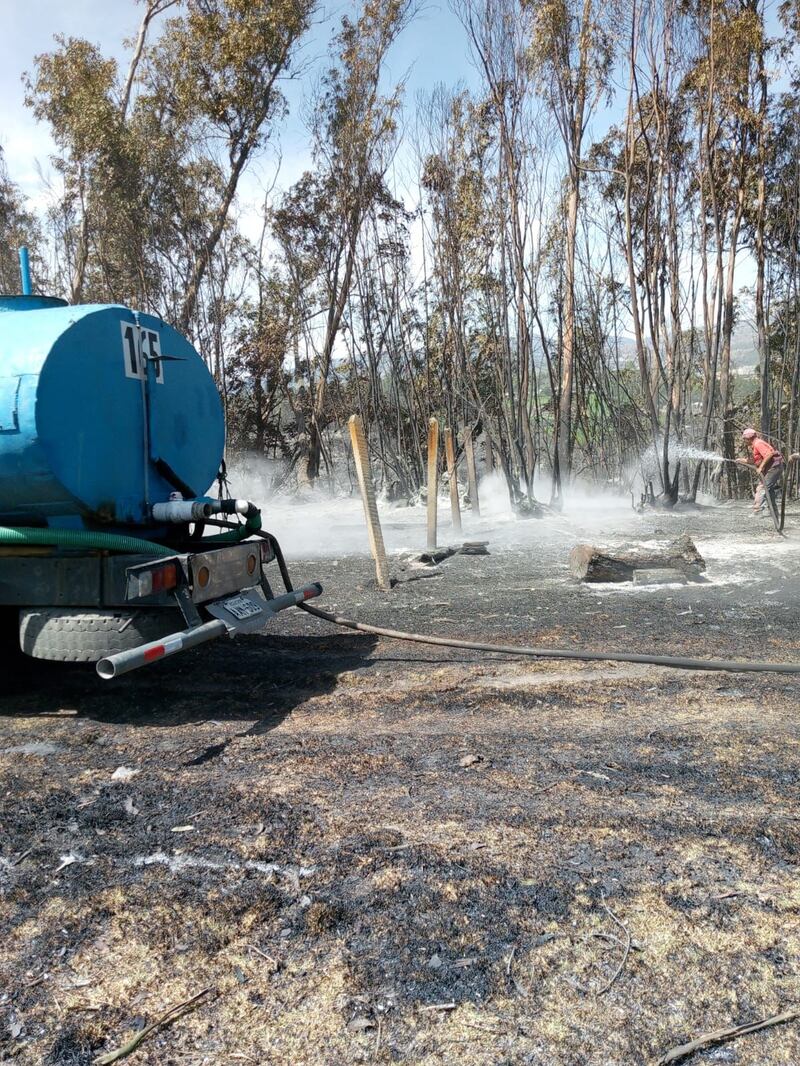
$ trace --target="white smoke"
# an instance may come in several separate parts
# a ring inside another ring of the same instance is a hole
[[[519,518],[512,509],[505,477],[497,470],[479,481],[480,516],[473,513],[468,506],[462,505],[462,535],[454,532],[448,492],[444,486],[438,498],[438,544],[456,545],[466,541],[489,541],[489,549],[525,549],[563,553],[563,549],[588,537],[597,538],[618,531],[623,535],[633,535],[641,526],[642,518],[632,510],[630,496],[575,483],[566,491],[563,511],[547,512],[543,518]],[[276,478],[276,464],[248,457],[246,461],[232,463],[228,474],[233,495],[248,498],[261,507],[263,525],[279,539],[287,558],[322,558],[368,554],[369,548],[363,505],[357,490],[352,495],[334,494],[319,486],[311,490],[290,492],[280,489],[281,477]],[[407,506],[377,501],[384,540],[389,553],[425,551],[426,546],[427,512],[424,502]],[[542,477],[535,485],[536,498],[546,503],[550,498],[550,479]],[[467,487],[459,481],[462,499]]]

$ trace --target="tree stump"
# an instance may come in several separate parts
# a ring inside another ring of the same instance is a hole
[[[679,538],[660,547],[653,545],[622,545],[617,548],[601,548],[587,544],[579,544],[571,551],[569,563],[571,573],[581,581],[593,583],[614,583],[632,581],[634,570],[672,569],[681,571],[690,579],[696,579],[705,569],[705,563],[691,538],[685,534]]]

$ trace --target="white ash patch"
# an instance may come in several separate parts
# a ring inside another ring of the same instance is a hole
[[[317,870],[316,866],[307,867],[290,865],[281,866],[275,863],[267,863],[254,860],[222,862],[191,854],[177,853],[169,854],[160,850],[149,855],[134,857],[133,864],[137,867],[156,865],[166,865],[173,874],[191,868],[197,868],[221,871],[236,870],[245,870],[258,872],[267,875],[275,875],[293,882],[312,876]]]

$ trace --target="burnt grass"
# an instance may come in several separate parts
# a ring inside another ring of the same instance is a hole
[[[692,673],[645,666],[515,659],[406,644],[348,633],[297,612],[286,613],[270,633],[217,643],[108,684],[87,670],[17,662],[0,702],[0,1062],[81,1066],[122,1044],[176,1004],[208,988],[196,1009],[147,1037],[129,1060],[147,1064],[320,1063],[644,1064],[703,1032],[768,1017],[800,1001],[800,756],[797,715],[800,678],[770,674]],[[354,557],[291,564],[296,575],[324,582],[324,605],[378,624],[494,641],[650,651],[694,656],[796,660],[800,585],[792,560],[763,525],[747,524],[736,507],[669,517],[669,529],[742,546],[744,581],[726,583],[710,564],[705,584],[605,593],[576,586],[565,572],[569,543],[543,535],[543,545],[448,559],[424,579],[379,594],[367,559]],[[800,1063],[800,1026],[791,1022],[694,1055],[692,1063]],[[665,525],[658,514],[642,519],[641,536]]]

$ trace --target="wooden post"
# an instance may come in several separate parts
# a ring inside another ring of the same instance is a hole
[[[359,486],[365,514],[371,553],[375,562],[377,584],[382,591],[389,591],[391,587],[386,554],[377,508],[374,487],[372,480],[366,438],[361,420],[358,415],[352,415],[348,422]]]
[[[476,516],[480,516],[480,509],[478,491],[477,475],[471,426],[464,429],[464,445],[468,477],[469,494],[472,510]]]
[[[452,519],[454,531],[459,535],[462,531],[456,461],[452,427],[446,427],[444,431],[445,452],[449,479],[449,487]]]
[[[427,549],[431,551],[437,548],[437,506],[438,484],[438,454],[439,424],[436,418],[430,418],[428,428],[427,496]]]

